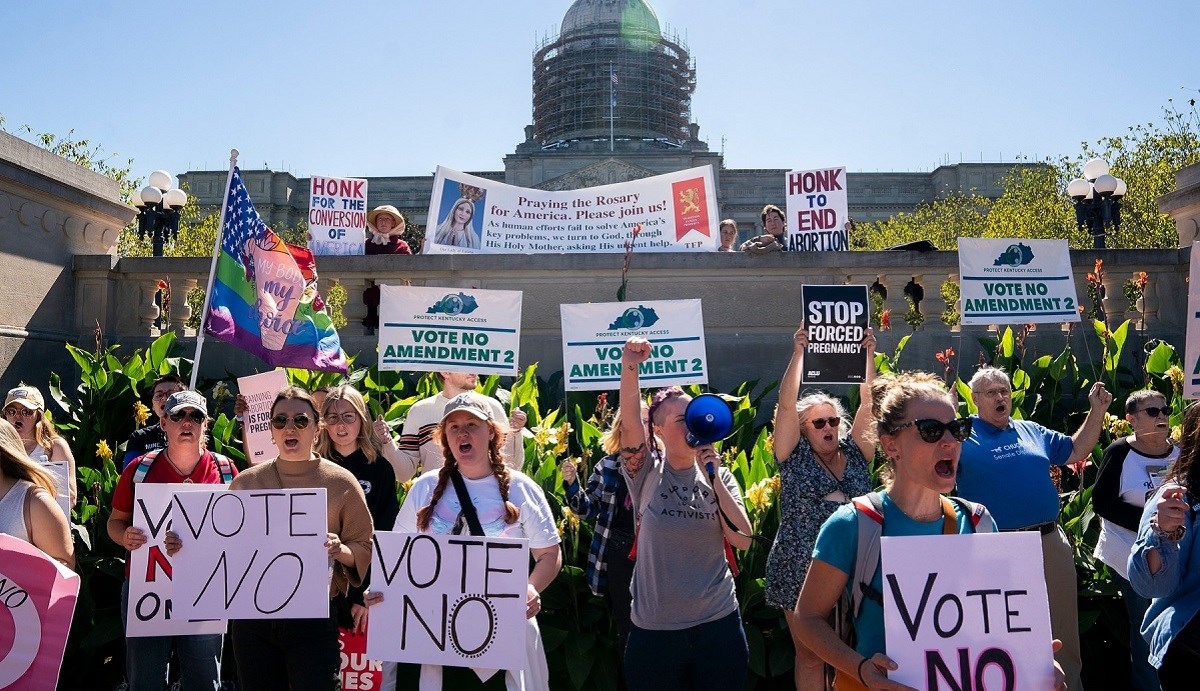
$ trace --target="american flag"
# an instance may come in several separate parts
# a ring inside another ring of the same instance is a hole
[[[240,175],[240,169],[235,167],[226,202],[225,224],[223,230],[222,250],[239,263],[249,268],[249,257],[245,250],[246,242],[251,239],[259,239],[271,231],[257,212]]]
[[[614,71],[610,70],[611,82],[613,85],[617,85],[619,82],[618,83],[618,78]]]

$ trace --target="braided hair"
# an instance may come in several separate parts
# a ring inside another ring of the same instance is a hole
[[[506,511],[505,522],[509,524],[515,523],[520,515],[520,509],[509,500],[509,489],[511,477],[510,470],[504,461],[502,450],[505,438],[505,431],[495,420],[489,419],[487,423],[492,431],[492,435],[488,449],[490,468],[498,483],[500,495],[505,504]],[[434,440],[443,450],[443,464],[438,474],[438,480],[429,503],[417,511],[417,526],[419,530],[427,530],[431,522],[434,508],[442,497],[449,482],[451,472],[457,470],[457,462],[447,441],[443,422],[435,430]]]

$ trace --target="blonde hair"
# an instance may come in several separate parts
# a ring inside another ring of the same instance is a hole
[[[871,386],[872,406],[872,415],[876,423],[874,429],[867,432],[876,444],[882,436],[895,434],[898,426],[904,423],[909,405],[915,401],[928,400],[942,400],[954,407],[955,401],[940,377],[923,371],[908,371],[893,374],[889,373],[876,377]],[[891,474],[894,469],[894,460],[889,457],[887,462],[888,468],[880,475],[889,486],[892,479]]]
[[[367,459],[368,463],[373,463],[383,450],[383,442],[375,430],[368,416],[366,403],[361,393],[349,385],[341,385],[328,390],[322,408],[321,417],[328,415],[333,403],[337,401],[344,401],[352,406],[360,421],[360,428],[356,440],[357,447]],[[324,425],[317,442],[317,454],[328,459],[334,450],[329,425]]]
[[[0,469],[4,476],[28,481],[55,496],[56,492],[53,476],[39,464],[30,458],[25,451],[24,444],[15,428],[5,420],[0,420]]]
[[[490,419],[485,422],[491,428],[492,434],[488,449],[490,468],[498,483],[500,495],[506,510],[505,522],[509,524],[515,523],[520,515],[520,509],[509,500],[510,470],[504,461],[502,450],[505,438],[505,430],[494,420]],[[442,496],[450,479],[450,473],[457,470],[457,462],[447,441],[444,421],[438,425],[434,434],[434,441],[442,448],[444,463],[439,471],[437,483],[429,503],[417,511],[417,525],[419,530],[427,530],[431,521],[434,508]]]

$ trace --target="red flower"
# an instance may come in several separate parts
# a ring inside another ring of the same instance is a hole
[[[166,281],[162,279],[158,279],[156,288],[159,290],[164,290],[168,289],[168,285]]]
[[[1135,281],[1137,286],[1139,290],[1144,290],[1148,282],[1148,274],[1144,271],[1138,273]]]
[[[953,348],[948,348],[944,351],[942,351],[935,354],[936,361],[946,365],[955,354]]]
[[[885,309],[880,314],[879,322],[880,322],[880,330],[890,330],[891,326],[891,309]]]
[[[1103,259],[1096,259],[1094,266],[1094,270],[1097,275],[1102,274],[1103,270]]]

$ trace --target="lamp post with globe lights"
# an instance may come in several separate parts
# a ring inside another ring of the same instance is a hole
[[[163,257],[163,246],[167,240],[175,241],[179,232],[180,213],[187,201],[187,195],[182,189],[172,187],[173,176],[164,170],[156,170],[149,176],[148,184],[133,201],[138,210],[138,225],[139,239],[144,239],[148,233],[152,238],[153,257]]]
[[[1109,164],[1100,158],[1093,158],[1083,165],[1083,177],[1072,181],[1067,186],[1066,192],[1073,201],[1077,225],[1082,228],[1086,228],[1093,237],[1093,248],[1104,249],[1107,228],[1120,229],[1120,203],[1127,190],[1127,186],[1124,181],[1109,174]]]

